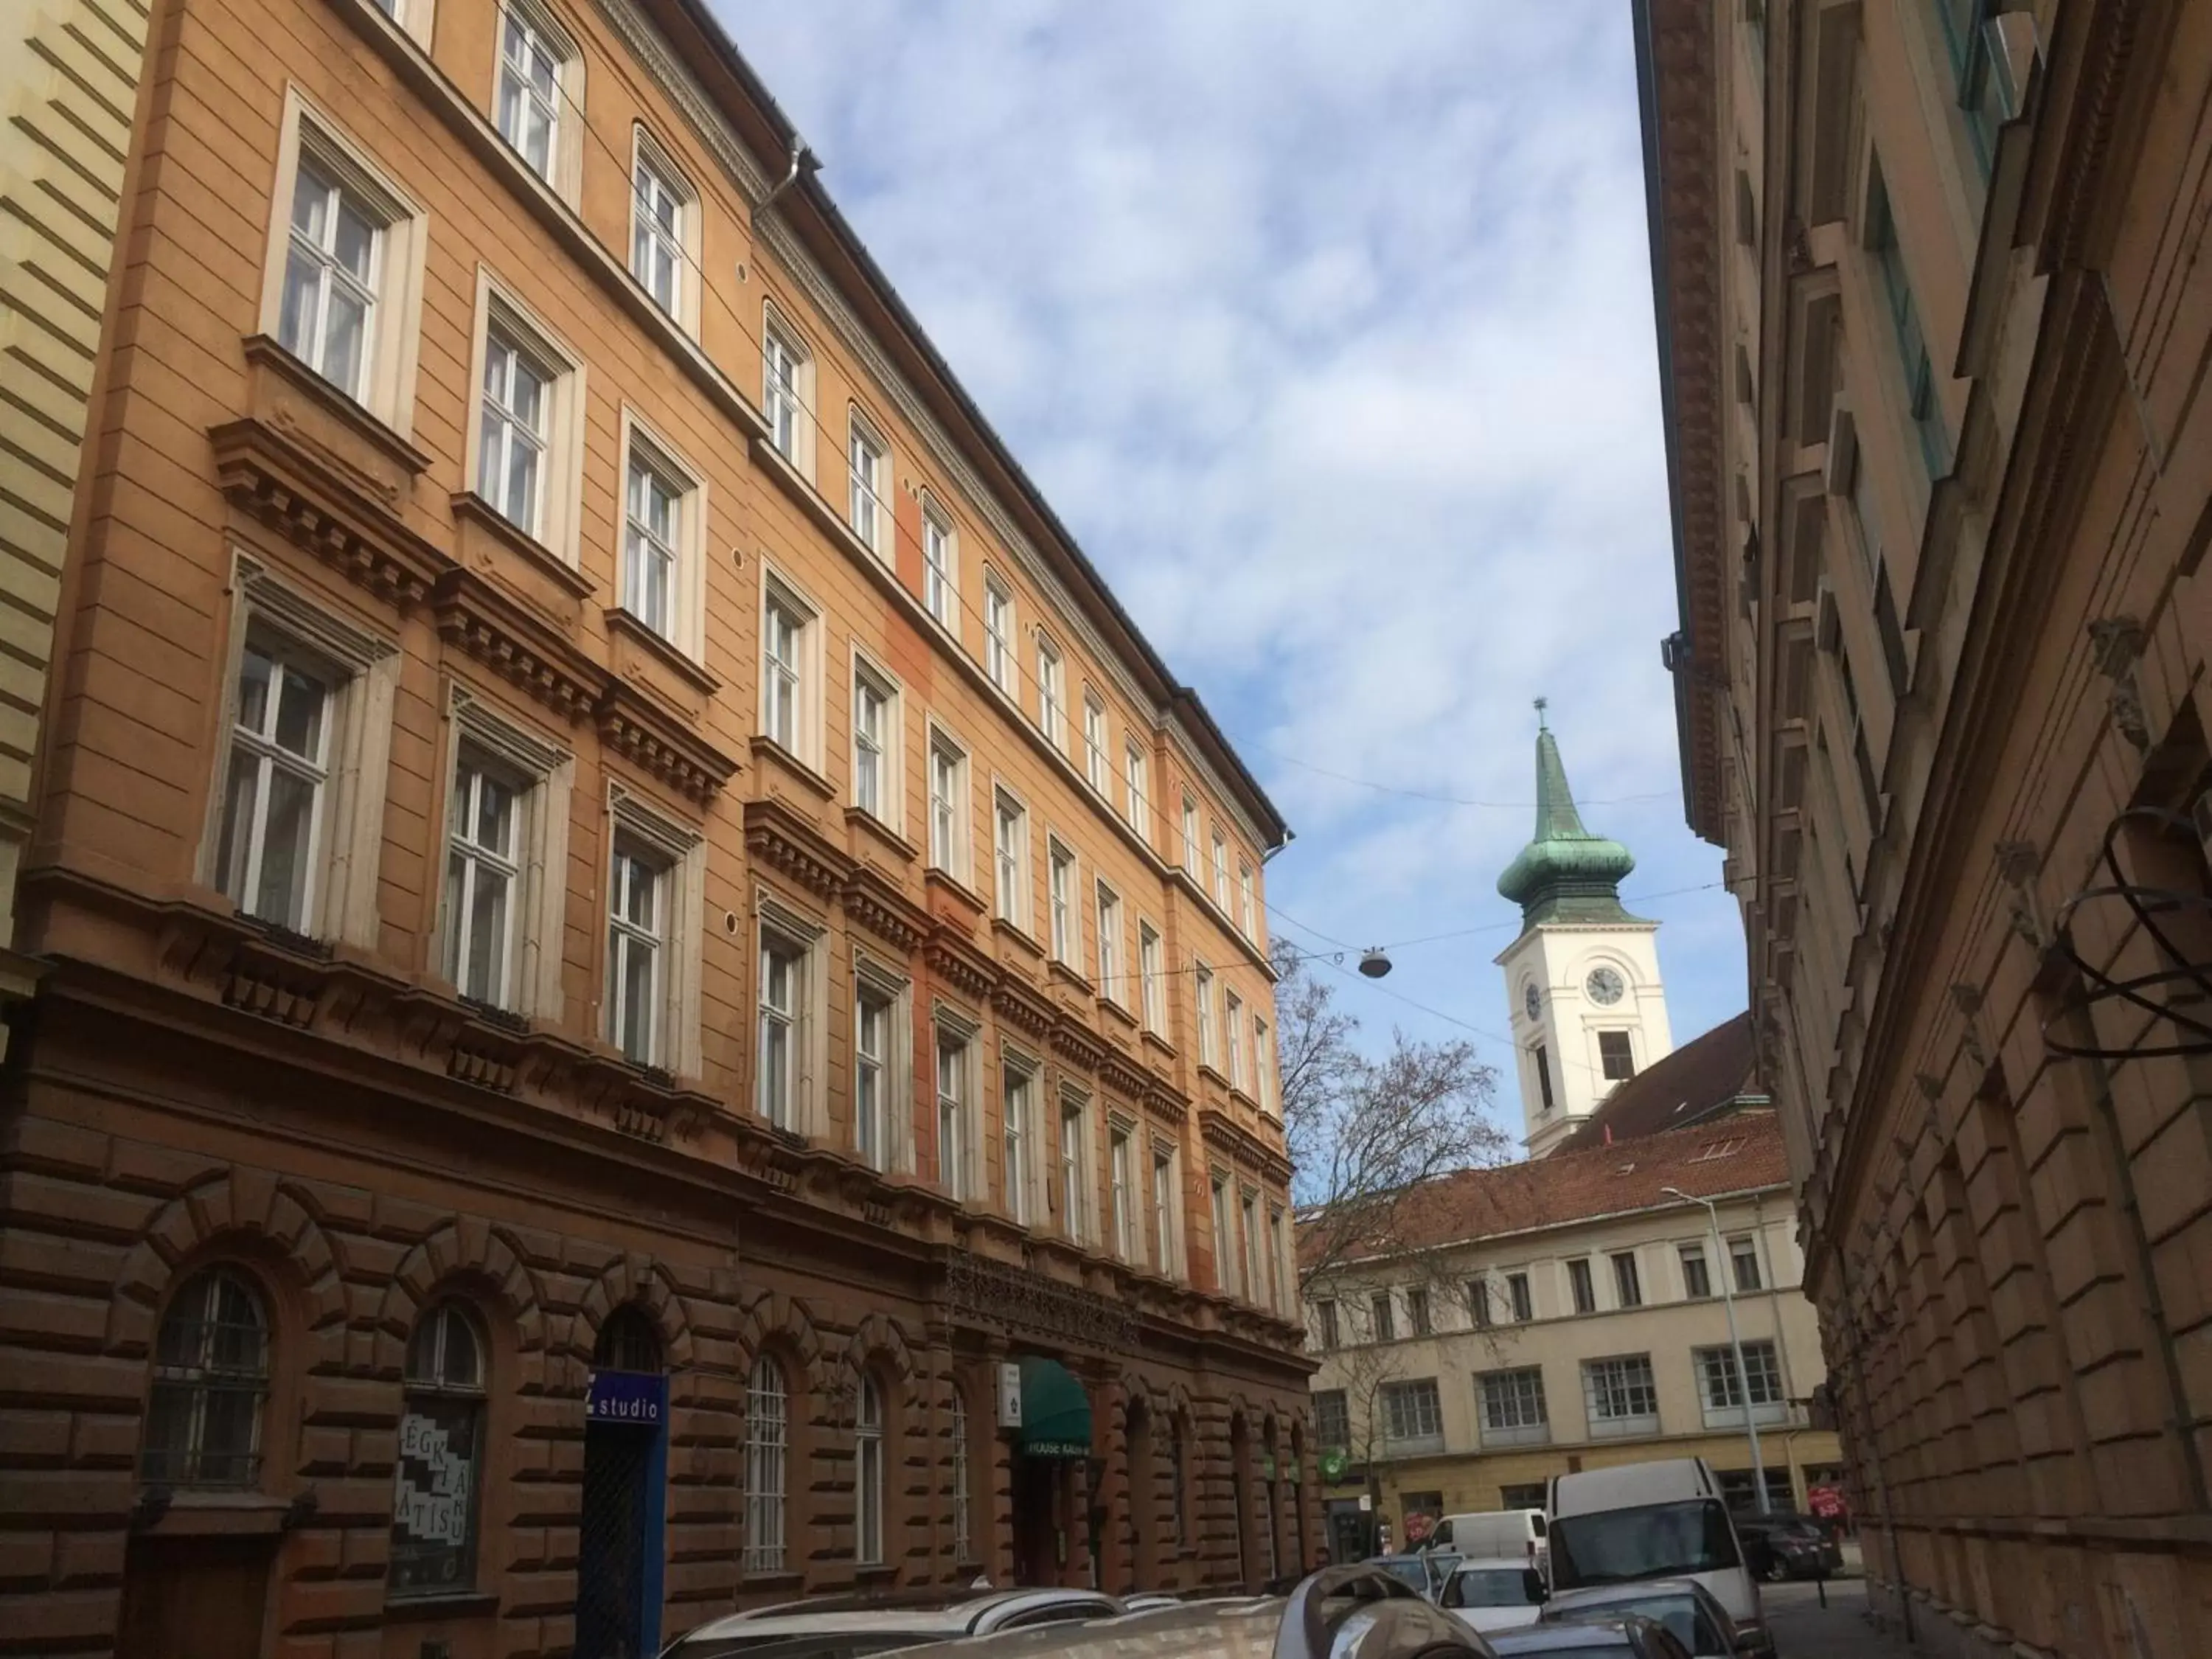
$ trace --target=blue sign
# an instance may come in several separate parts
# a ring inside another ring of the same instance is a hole
[[[586,1421],[660,1431],[667,1419],[668,1384],[665,1374],[649,1374],[598,1370],[587,1373]]]

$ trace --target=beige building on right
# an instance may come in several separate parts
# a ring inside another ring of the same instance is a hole
[[[1805,1289],[1820,1310],[1877,1611],[1937,1653],[2191,1656],[2212,1650],[2212,876],[2208,868],[2212,598],[2198,569],[2211,531],[2212,410],[2202,395],[2212,341],[2212,6],[2070,0],[1638,0],[1636,10],[1680,618],[1664,650],[1675,682],[1688,821],[1719,846],[1747,926],[1752,1017],[1800,1204]]]

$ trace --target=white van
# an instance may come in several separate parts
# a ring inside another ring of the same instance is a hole
[[[1717,1480],[1704,1459],[1686,1458],[1644,1462],[1554,1476],[1550,1483],[1549,1575],[1553,1591],[1657,1578],[1692,1578],[1703,1584],[1719,1600],[1735,1622],[1738,1651],[1771,1656],[1774,1644],[1765,1621],[1758,1583],[1747,1566]]]
[[[1539,1509],[1517,1509],[1496,1511],[1449,1515],[1436,1522],[1423,1547],[1455,1552],[1469,1559],[1510,1559],[1528,1564],[1540,1564],[1544,1553],[1547,1532],[1545,1512]]]

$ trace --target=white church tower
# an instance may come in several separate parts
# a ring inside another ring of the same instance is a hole
[[[1522,907],[1522,933],[1498,957],[1509,993],[1528,1154],[1534,1158],[1548,1153],[1620,1083],[1673,1049],[1656,946],[1656,923],[1632,916],[1621,905],[1617,885],[1635,866],[1626,847],[1585,830],[1571,793],[1555,739],[1543,717],[1545,701],[1538,699],[1536,832],[1498,882],[1499,893]]]

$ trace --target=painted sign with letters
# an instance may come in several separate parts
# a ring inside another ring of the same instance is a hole
[[[623,1425],[658,1431],[665,1426],[667,1416],[668,1380],[666,1375],[595,1370],[587,1374],[586,1412],[587,1422]]]

